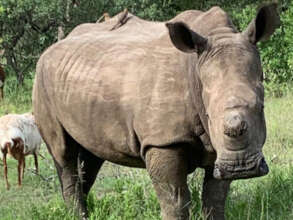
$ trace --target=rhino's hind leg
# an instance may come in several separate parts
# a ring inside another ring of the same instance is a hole
[[[62,184],[62,188],[63,196],[65,201],[70,204],[74,202],[78,209],[80,217],[85,220],[88,216],[88,213],[86,203],[86,198],[96,178],[98,172],[102,165],[104,161],[91,153],[84,148],[78,143],[68,134],[64,130],[65,136],[65,149],[68,149],[68,152],[64,154],[65,165],[59,169],[61,174],[60,177]]]
[[[85,196],[87,196],[90,190],[96,179],[98,172],[103,164],[104,160],[98,157],[97,157],[87,150],[81,146],[79,154],[80,167],[80,171],[82,182],[82,190]]]
[[[45,139],[46,144],[50,153],[52,154],[57,171],[61,186],[62,194],[68,208],[76,208],[76,210],[82,219],[86,219],[88,215],[86,204],[86,197],[88,193],[96,178],[98,172],[100,168],[104,161],[86,150],[78,143],[64,130],[60,124],[56,122],[53,130],[49,129],[49,126],[41,130],[43,134],[51,132],[55,135],[54,139]],[[55,122],[52,119],[51,123]]]
[[[86,209],[86,205],[84,200],[82,196],[82,181],[78,171],[79,165],[78,161],[80,145],[63,129],[64,146],[59,146],[60,148],[59,156],[62,155],[62,156],[59,160],[55,162],[61,184],[63,197],[68,207],[72,207],[74,204],[74,207],[78,208],[78,211],[82,217],[82,218],[86,218],[88,214]],[[56,158],[54,154],[53,157]],[[59,162],[61,158],[61,163]]]
[[[165,220],[187,220],[189,217],[189,213],[188,209],[190,202],[190,193],[187,184],[187,178],[188,166],[184,149],[184,148],[175,147],[165,148],[155,148],[153,147],[148,150],[146,154],[146,166],[151,178],[160,203],[162,219]]]
[[[224,220],[225,218],[224,212],[225,210],[225,203],[226,199],[229,189],[231,181],[229,180],[218,180],[213,177],[213,169],[211,168],[206,168],[205,171],[205,176],[203,186],[202,198],[203,202],[203,209],[204,215],[208,218],[206,219],[215,220]]]

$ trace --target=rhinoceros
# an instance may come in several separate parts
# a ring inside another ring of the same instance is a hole
[[[108,161],[122,165],[147,169],[160,203],[162,220],[189,219],[190,194],[187,183],[187,176],[197,168],[203,168],[205,172],[202,196],[204,214],[210,219],[224,219],[225,200],[232,180],[266,175],[269,171],[262,150],[266,137],[266,130],[264,112],[264,98],[263,75],[260,57],[256,44],[260,41],[268,39],[279,25],[279,17],[275,3],[265,5],[259,9],[256,16],[243,32],[238,32],[226,12],[219,7],[214,7],[205,12],[194,10],[186,10],[167,22],[152,22],[141,19],[130,13],[117,15],[102,23],[90,23],[79,25],[64,39],[50,46],[41,56],[38,62],[33,92],[33,109],[40,132],[54,161],[61,184],[63,198],[67,204],[77,201],[77,209],[81,218],[89,218],[85,200],[104,161]]]

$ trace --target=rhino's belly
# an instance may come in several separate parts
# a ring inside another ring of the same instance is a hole
[[[98,128],[92,128],[93,130],[86,126],[87,122],[83,126],[73,122],[73,120],[68,120],[67,117],[65,121],[61,120],[61,122],[65,129],[69,134],[72,137],[82,146],[95,155],[105,160],[122,165],[137,167],[144,167],[144,161],[141,159],[138,146],[131,145],[129,138],[129,134],[125,134],[125,131],[120,130],[123,129],[118,126],[115,128],[113,127],[109,129],[107,124]]]
[[[60,122],[69,135],[75,139],[78,143],[95,155],[103,159],[122,165],[137,167],[145,167],[144,162],[141,158],[140,153],[140,146],[137,141],[131,124],[131,117],[127,118],[122,110],[117,110],[119,109],[117,105],[103,102],[94,105],[82,103],[80,99],[78,104],[69,105],[64,103],[59,105],[58,118]]]

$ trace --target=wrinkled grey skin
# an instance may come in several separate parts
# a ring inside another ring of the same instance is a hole
[[[168,22],[150,22],[142,20],[128,13],[126,21],[116,29],[111,30],[117,23],[118,15],[103,23],[79,25],[66,38],[47,49],[39,59],[33,94],[33,105],[36,122],[54,160],[60,180],[64,199],[68,202],[76,200],[81,218],[85,219],[88,215],[85,200],[100,168],[105,160],[128,166],[146,168],[149,173],[160,202],[162,218],[168,220],[189,218],[188,207],[191,201],[187,183],[187,175],[199,167],[206,169],[202,195],[204,214],[210,219],[224,219],[224,207],[231,180],[265,175],[269,172],[262,153],[262,147],[265,141],[266,132],[263,108],[264,92],[262,81],[263,74],[256,43],[269,37],[278,25],[279,20],[275,4],[262,7],[255,18],[244,32],[237,32],[225,12],[216,6],[206,12],[192,10],[183,12]]]

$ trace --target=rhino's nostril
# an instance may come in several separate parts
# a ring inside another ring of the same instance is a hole
[[[224,134],[230,137],[236,138],[242,136],[247,130],[248,126],[246,121],[242,120],[241,116],[237,114],[238,115],[230,115],[230,114],[225,117],[224,126]]]

